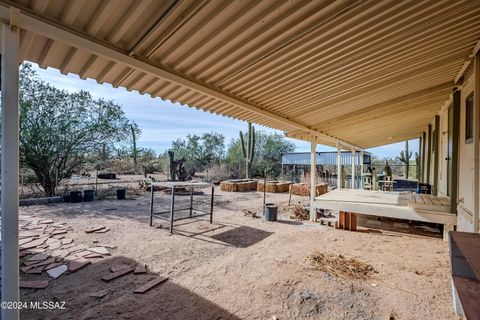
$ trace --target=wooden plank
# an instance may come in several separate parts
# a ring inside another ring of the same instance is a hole
[[[415,203],[424,204],[425,204],[425,202],[422,196],[423,195],[417,194],[415,196]]]
[[[433,204],[433,205],[437,206],[441,206],[443,205],[439,199],[437,198],[439,197],[431,196],[430,195],[429,199]]]
[[[170,278],[161,276],[162,277],[157,278],[134,290],[134,293],[144,293],[158,285],[168,280]]]
[[[124,268],[116,272],[114,272],[101,278],[102,280],[107,282],[117,278],[125,275],[134,271],[135,267],[134,266],[130,266],[126,268]]]
[[[431,200],[431,196],[425,194],[421,194],[421,196],[425,204],[434,205],[433,201]]]

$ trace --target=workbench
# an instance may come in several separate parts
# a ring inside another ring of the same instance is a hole
[[[210,215],[209,216],[210,225],[213,220],[214,184],[202,182],[188,181],[177,182],[169,181],[167,182],[152,182],[151,186],[150,203],[150,226],[153,226],[153,217],[169,221],[170,225],[170,232],[172,235],[173,231],[174,221]],[[170,189],[171,193],[170,206],[169,210],[154,212],[154,199],[155,187]],[[210,210],[208,211],[193,206],[194,202],[194,189],[200,189],[207,188],[211,187],[210,202]],[[176,189],[185,189],[190,191],[190,203],[189,207],[181,208],[175,208],[175,199]],[[184,216],[175,217],[175,212],[188,211],[188,215]],[[200,214],[196,214],[196,212],[201,212]]]

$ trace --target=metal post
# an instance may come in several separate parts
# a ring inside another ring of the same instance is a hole
[[[356,163],[355,158],[356,152],[354,148],[352,148],[351,151],[351,181],[352,179],[351,185],[351,189],[355,189],[355,181],[356,177],[355,170],[356,168],[355,161]]]
[[[310,221],[315,221],[317,220],[316,211],[314,208],[314,202],[316,195],[317,174],[316,155],[317,138],[313,136],[311,143],[311,157],[310,180]]]
[[[193,209],[193,193],[194,191],[192,186],[190,194],[190,201],[189,216],[192,217]]]
[[[151,183],[150,206],[150,226],[154,225],[153,224],[153,217],[154,209],[153,211],[154,205],[154,189],[153,180]]]
[[[173,232],[174,213],[175,193],[175,188],[176,187],[172,186],[171,195],[171,202],[170,219],[170,234],[174,233]]]
[[[18,89],[19,85],[18,48],[18,30],[6,24],[2,24],[1,82],[1,168],[2,189],[1,194],[1,247],[2,251],[1,260],[1,279],[2,301],[15,302],[19,301],[19,259],[18,250],[19,209],[18,205],[19,199],[19,97]],[[1,315],[3,319],[19,319],[19,308],[10,309],[2,308]]]
[[[360,164],[360,184],[359,189],[363,189],[363,182],[364,164],[364,151],[363,148],[360,152],[360,160],[359,158]]]
[[[213,215],[214,199],[214,185],[212,185],[211,190],[211,194],[210,211],[210,224],[212,224],[213,220]]]
[[[340,144],[337,143],[337,189],[341,189],[342,188],[341,165],[341,148]]]
[[[266,177],[266,173],[264,173],[264,182],[263,199],[263,216],[265,216],[265,212],[266,198],[266,185],[267,181]]]

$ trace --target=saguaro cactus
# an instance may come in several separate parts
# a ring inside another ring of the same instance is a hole
[[[134,170],[137,171],[137,161],[138,151],[136,145],[136,136],[135,129],[133,125],[131,125],[132,141],[132,153],[134,165]]]
[[[408,141],[405,141],[405,150],[400,153],[400,157],[399,160],[403,163],[405,163],[405,176],[408,180],[409,175],[410,159],[412,157],[412,153],[413,152],[409,151],[409,146]]]
[[[249,177],[249,171],[251,163],[253,162],[255,149],[255,129],[249,121],[248,126],[248,136],[244,138],[243,132],[240,131],[240,144],[241,142],[243,156],[245,160],[246,175],[246,179],[250,178]]]

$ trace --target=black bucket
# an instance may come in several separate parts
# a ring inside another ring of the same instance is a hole
[[[265,206],[265,220],[268,221],[276,221],[277,219],[278,206],[272,203],[266,203]]]
[[[126,189],[117,189],[117,199],[120,200],[124,200],[126,196]]]
[[[81,202],[82,200],[82,195],[81,191],[70,191],[70,202],[73,203]]]
[[[84,201],[93,201],[95,198],[95,190],[85,190],[84,193]]]

